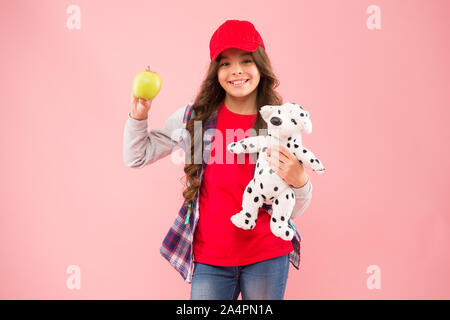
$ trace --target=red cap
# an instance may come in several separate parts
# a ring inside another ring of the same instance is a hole
[[[260,44],[265,49],[263,41],[260,35],[252,23],[248,21],[232,20],[227,20],[213,34],[210,41],[210,56],[212,61],[215,61],[218,55],[223,51],[230,48],[235,48],[251,52],[255,51]]]

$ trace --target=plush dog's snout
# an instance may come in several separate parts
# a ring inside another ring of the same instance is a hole
[[[270,120],[270,121],[273,125],[278,126],[282,124],[282,120],[278,117],[272,117]]]

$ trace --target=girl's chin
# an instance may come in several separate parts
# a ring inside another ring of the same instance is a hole
[[[250,92],[243,92],[239,94],[239,93],[227,91],[227,95],[233,98],[242,98],[246,97],[250,95]]]
[[[225,90],[228,95],[236,97],[245,97],[245,96],[249,95],[256,90],[256,88],[252,90],[248,88],[227,88],[227,90]]]

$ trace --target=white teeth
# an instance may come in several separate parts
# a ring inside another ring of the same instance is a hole
[[[230,83],[234,85],[239,85],[244,83],[248,80],[242,80],[244,81],[230,82]]]

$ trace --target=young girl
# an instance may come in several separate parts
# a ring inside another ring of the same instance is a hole
[[[147,117],[152,101],[139,99],[132,96],[131,111],[125,126],[124,139],[124,163],[130,167],[141,168],[166,156],[181,146],[185,149],[187,159],[184,169],[188,183],[183,193],[185,200],[161,247],[161,253],[191,286],[191,299],[237,299],[242,292],[242,299],[283,299],[289,270],[289,262],[299,269],[301,236],[292,224],[295,235],[292,241],[286,241],[272,234],[270,227],[271,206],[266,204],[260,209],[255,227],[251,230],[243,230],[233,225],[230,218],[241,210],[244,189],[253,177],[256,161],[251,162],[250,157],[256,158],[257,154],[246,154],[244,163],[226,149],[227,144],[250,136],[233,137],[234,141],[226,141],[226,129],[246,131],[253,128],[259,134],[268,127],[258,112],[263,105],[283,105],[282,99],[275,90],[279,83],[272,71],[262,38],[251,22],[236,20],[228,20],[215,31],[210,41],[210,53],[211,61],[207,75],[195,100],[175,111],[166,122],[164,128],[147,131]],[[291,219],[300,215],[310,204],[312,185],[302,165],[288,149],[281,146],[268,151],[270,167],[294,189],[296,202]],[[200,122],[202,134],[194,134],[194,120],[196,131]],[[235,159],[232,163],[224,159]],[[211,157],[216,160],[207,162]],[[220,132],[222,139],[217,138]]]

